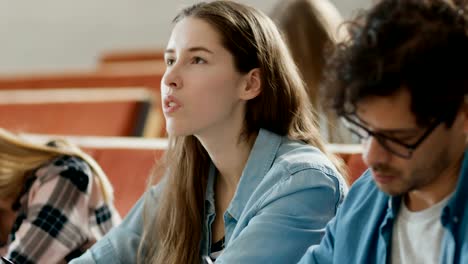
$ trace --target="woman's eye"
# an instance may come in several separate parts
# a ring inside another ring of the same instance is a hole
[[[199,57],[194,57],[193,59],[193,63],[196,64],[203,64],[207,62],[203,59]]]
[[[166,59],[166,65],[168,65],[169,66],[174,64],[175,60],[173,59]]]

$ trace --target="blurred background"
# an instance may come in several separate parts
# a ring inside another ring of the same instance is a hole
[[[0,74],[51,71],[71,69],[87,69],[94,66],[101,53],[111,50],[119,50],[164,47],[170,33],[171,27],[170,21],[180,8],[198,1],[164,0],[84,0],[77,1],[61,0],[21,1],[0,0],[0,33],[1,37],[0,62]],[[369,5],[372,0],[332,0],[345,19],[351,17],[356,11]],[[249,4],[269,13],[278,0],[241,0],[240,2]]]
[[[43,144],[49,140],[62,137],[82,148],[100,164],[114,186],[117,208],[122,215],[126,213],[145,190],[147,179],[152,167],[167,147],[164,118],[161,111],[160,94],[160,84],[165,68],[162,54],[172,28],[171,20],[180,9],[198,1],[140,0],[56,0],[24,1],[0,0],[0,127],[23,135],[26,139]],[[344,161],[348,171],[350,185],[366,168],[361,157],[361,148],[352,141],[338,140],[331,137],[332,133],[340,132],[339,121],[319,112],[317,118],[326,122],[333,121],[337,124],[330,127],[331,122],[320,124],[321,131],[328,142],[327,147]],[[306,33],[314,26],[307,21],[319,21],[307,17],[302,7],[289,13],[293,19],[305,16],[302,26],[292,21],[292,29],[301,29],[299,39],[291,39],[291,43],[304,42],[308,50],[299,52],[299,58],[315,64],[321,70],[321,60],[303,55],[313,54],[314,47],[321,53],[323,43],[334,42],[325,34]],[[373,0],[331,0],[345,20],[354,16],[360,9],[368,7]],[[271,15],[279,0],[238,0],[258,8]],[[329,20],[338,19],[337,25],[342,24],[339,15],[320,13]],[[305,66],[303,76],[321,78]],[[334,23],[318,25],[329,29],[332,36],[336,32]],[[317,91],[319,83],[309,83],[308,91]]]

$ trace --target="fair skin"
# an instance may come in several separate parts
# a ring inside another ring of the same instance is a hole
[[[224,228],[223,215],[233,197],[253,144],[254,140],[239,140],[244,124],[245,109],[247,101],[256,97],[261,91],[260,73],[258,69],[254,69],[247,73],[241,73],[236,70],[232,54],[222,46],[220,34],[209,24],[202,19],[188,17],[178,22],[173,30],[166,49],[165,56],[167,67],[161,83],[161,92],[167,131],[171,136],[183,136],[194,135],[201,143],[208,153],[219,173],[216,182],[215,190],[217,215],[212,227],[213,241],[217,241],[224,236]]]
[[[419,211],[430,207],[449,195],[455,189],[465,148],[466,136],[468,129],[468,109],[465,105],[457,114],[453,125],[449,128],[442,124],[436,127],[433,131],[415,151],[410,159],[405,159],[392,154],[384,148],[373,136],[363,143],[364,149],[363,158],[366,164],[371,168],[375,182],[381,190],[391,195],[403,195],[408,209],[412,211]],[[400,89],[395,95],[383,97],[368,97],[357,104],[357,115],[364,125],[373,131],[382,133],[410,144],[419,138],[425,132],[425,127],[419,127],[416,122],[416,118],[410,109],[410,93],[405,89]]]

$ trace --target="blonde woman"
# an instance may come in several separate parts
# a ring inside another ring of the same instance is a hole
[[[207,3],[199,3],[185,9],[175,18],[173,30],[165,51],[166,70],[161,83],[162,106],[170,139],[169,146],[159,167],[166,177],[138,203],[123,222],[74,263],[152,263],[165,264],[200,263],[203,257],[209,257],[219,263],[296,263],[310,243],[319,243],[326,224],[334,215],[345,194],[346,184],[340,173],[340,165],[331,161],[333,157],[325,152],[322,141],[314,125],[304,85],[274,23],[263,13],[253,8],[230,1],[214,1]]]
[[[3,129],[0,129],[0,255],[17,263],[64,263],[80,255],[84,250],[101,237],[120,221],[120,217],[112,205],[113,196],[111,186],[103,171],[91,157],[72,145],[65,142],[53,141],[46,145],[33,144]]]
[[[296,64],[306,84],[308,96],[312,104],[316,116],[318,120],[319,128],[322,135],[326,140],[332,143],[352,143],[353,141],[351,134],[342,124],[337,116],[323,104],[324,100],[320,91],[321,84],[323,80],[327,51],[333,49],[336,43],[340,42],[347,38],[348,34],[346,28],[342,25],[343,19],[334,5],[328,0],[289,0],[287,1],[279,1],[272,12],[271,17],[278,26],[284,38]]]

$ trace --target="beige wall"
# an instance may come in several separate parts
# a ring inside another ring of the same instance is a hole
[[[97,56],[100,52],[112,49],[155,47],[164,46],[170,32],[170,20],[181,7],[198,1],[180,0],[44,0],[36,1],[0,0],[0,73],[29,72],[70,69],[85,69],[93,67]],[[371,0],[332,0],[345,17],[349,17],[355,9],[368,6]],[[268,13],[277,0],[240,0]]]

